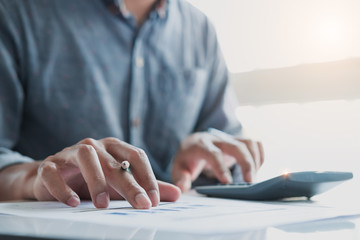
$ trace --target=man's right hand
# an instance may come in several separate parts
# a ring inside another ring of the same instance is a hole
[[[156,180],[147,156],[144,151],[140,149],[114,138],[106,138],[99,140],[87,138],[72,146],[64,149],[56,154],[48,157],[40,163],[35,162],[30,164],[37,165],[37,171],[33,171],[33,177],[30,181],[32,186],[32,191],[29,191],[28,197],[43,201],[52,200],[57,200],[75,208],[80,203],[80,199],[91,199],[97,208],[107,208],[110,199],[125,199],[135,208],[148,208],[158,205],[160,200],[169,201],[176,201],[180,195],[180,190],[173,185]],[[130,171],[126,171],[121,168],[121,162],[126,160],[130,163]],[[0,174],[7,173],[5,168]],[[15,166],[8,167],[12,173],[11,167],[20,167],[15,165]]]

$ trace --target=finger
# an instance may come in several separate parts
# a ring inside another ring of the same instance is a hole
[[[230,170],[227,168],[223,158],[223,154],[221,150],[215,145],[210,141],[203,141],[204,144],[201,146],[203,146],[202,150],[205,158],[219,181],[225,184],[230,183],[232,182],[232,178]]]
[[[39,166],[38,173],[39,178],[40,177],[41,181],[48,191],[55,199],[68,205],[74,207],[78,206],[80,202],[79,196],[67,185],[59,172],[57,166],[53,161],[57,161],[52,157],[45,161]],[[38,199],[41,200],[48,200],[46,199]]]
[[[173,202],[179,199],[179,198],[181,194],[181,190],[177,187],[172,184],[167,183],[162,181],[158,181],[160,196],[161,201],[164,201]]]
[[[255,164],[251,154],[249,150],[245,144],[241,142],[237,141],[238,142],[222,142],[217,144],[218,147],[225,153],[234,157],[236,157],[235,158],[237,162],[241,167],[245,182],[251,182],[254,180],[255,172]]]
[[[159,205],[160,198],[158,186],[155,176],[153,172],[148,158],[146,154],[143,150],[121,141],[117,139],[112,138],[108,138],[103,140],[103,142],[107,152],[113,156],[118,162],[125,160],[129,161],[131,165],[130,166],[131,172],[138,183],[146,192],[151,201],[153,207]]]
[[[176,169],[175,167],[174,172],[175,174],[173,179],[176,186],[180,188],[181,192],[185,192],[190,190],[191,188],[192,182],[192,178],[193,178],[190,172],[185,169]],[[160,193],[161,195],[161,192]]]
[[[245,144],[249,151],[255,164],[255,166],[256,170],[260,168],[261,164],[261,160],[260,151],[257,143],[251,140],[239,139],[237,140]]]
[[[106,179],[108,183],[112,189],[112,195],[114,195],[114,191],[122,197],[117,196],[116,199],[124,198],[135,208],[145,209],[151,207],[151,202],[146,193],[144,189],[138,184],[134,178],[131,173],[121,168],[121,164],[111,155],[102,148],[98,147],[100,148],[96,148],[98,156],[101,160],[100,162]]]
[[[72,154],[76,156],[76,164],[79,168],[82,175],[88,187],[89,192],[92,200],[96,208],[107,208],[109,204],[109,194],[105,177],[96,151],[93,145],[96,146],[96,143],[91,140],[86,140],[82,143],[74,146],[73,151],[66,153],[68,154]],[[88,143],[87,141],[92,141]]]
[[[260,166],[263,165],[263,164],[265,160],[265,155],[263,146],[261,142],[257,142],[258,147],[260,154]]]
[[[193,150],[180,154],[176,154],[171,171],[171,175],[172,179],[176,186],[180,188],[183,193],[191,189],[192,182],[198,177],[203,170],[206,165],[206,161],[202,158],[197,157],[201,151],[200,152],[199,147],[196,147],[197,150]]]
[[[111,187],[128,201],[134,208],[141,209],[147,209],[151,207],[152,203],[148,196],[146,192],[137,182],[131,173],[121,168],[120,163],[116,162],[118,164],[109,164],[105,163],[104,165],[107,169],[106,171],[111,173],[107,175],[108,182]]]
[[[142,188],[144,188],[146,192],[152,203],[152,206],[157,206],[160,201],[160,196],[157,182],[154,174],[149,160],[146,154],[142,149],[136,148],[131,146],[131,150],[126,153],[126,159],[130,160],[132,165],[131,172],[136,180]]]

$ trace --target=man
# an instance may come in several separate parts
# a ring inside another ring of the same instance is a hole
[[[174,183],[183,191],[189,190],[193,181],[202,173],[223,183],[230,183],[232,179],[230,168],[236,164],[240,166],[244,180],[249,182],[253,180],[255,172],[263,162],[263,151],[260,143],[238,138],[222,138],[209,133],[208,128],[215,128],[237,136],[241,135],[241,126],[237,121],[233,112],[235,104],[234,97],[228,86],[227,70],[218,45],[214,29],[205,16],[186,2],[180,0],[82,1],[63,0],[59,1],[37,0],[0,0],[0,7],[0,167],[0,200],[20,199],[57,200],[76,207],[81,199],[91,198],[95,206],[100,208],[107,207],[110,199],[127,199],[134,208],[147,208],[158,205],[159,200],[174,201],[179,197],[179,189],[172,185],[155,179]],[[125,161],[130,162],[130,171],[122,170],[121,165]]]

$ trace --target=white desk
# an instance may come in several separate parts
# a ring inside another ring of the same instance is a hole
[[[314,222],[303,224],[296,224],[280,227],[270,227],[251,231],[228,234],[226,233],[215,235],[180,233],[153,230],[151,231],[139,228],[115,228],[107,225],[89,224],[84,224],[77,222],[68,222],[60,220],[55,220],[49,221],[42,219],[36,219],[7,216],[2,216],[0,219],[1,232],[0,239],[81,239],[119,239],[168,240],[200,240],[204,239],[239,240],[243,239],[260,240],[266,239],[273,240],[298,240],[312,240],[317,239],[322,240],[326,239],[331,240],[355,240],[360,239],[360,218],[350,219],[339,219]],[[8,238],[2,234],[13,234],[13,238]],[[25,236],[29,238],[22,237],[16,238],[16,236]],[[127,236],[121,236],[125,231]]]

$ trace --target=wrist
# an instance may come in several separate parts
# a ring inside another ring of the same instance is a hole
[[[34,192],[34,186],[35,180],[37,176],[38,170],[38,168],[41,163],[41,161],[37,161],[30,163],[25,163],[28,165],[24,170],[24,175],[23,179],[24,185],[23,184],[21,199],[36,199]]]
[[[26,163],[15,164],[7,167],[0,172],[0,180],[1,184],[0,189],[0,200],[15,200],[34,199],[34,182],[37,174],[37,170],[40,163],[38,162],[32,162]]]

